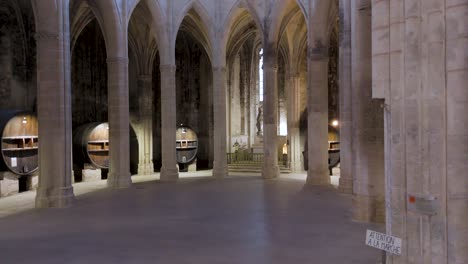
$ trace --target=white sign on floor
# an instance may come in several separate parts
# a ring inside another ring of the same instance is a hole
[[[367,230],[366,237],[366,245],[372,247],[397,255],[401,255],[402,240],[399,238],[395,237],[385,234],[370,230]]]

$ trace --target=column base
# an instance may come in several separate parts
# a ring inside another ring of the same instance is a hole
[[[383,197],[376,196],[360,195],[353,195],[352,204],[353,220],[361,222],[385,223],[385,201]]]
[[[13,174],[14,173],[8,172],[0,172],[0,197],[9,196],[7,195],[17,194],[19,191],[19,184],[18,177]]]
[[[340,177],[339,182],[339,186],[338,191],[341,193],[348,194],[352,194],[353,192],[353,180],[347,179],[342,178],[344,177]]]
[[[265,179],[274,179],[279,177],[280,175],[280,171],[278,165],[268,166],[269,165],[264,165],[262,169],[262,178]]]
[[[129,188],[132,184],[131,176],[130,173],[124,174],[126,175],[118,174],[118,175],[114,173],[110,172],[109,171],[107,182],[107,187],[111,189],[122,189]]]
[[[225,167],[214,167],[213,170],[213,176],[217,179],[222,179],[228,176],[228,169]]]
[[[304,171],[304,170],[303,166],[301,162],[291,162],[290,165],[291,172],[295,173],[299,173]]]
[[[139,164],[138,169],[138,175],[142,176],[145,175],[150,175],[154,173],[154,167],[152,161],[151,163],[141,164]]]
[[[173,182],[178,180],[179,178],[179,172],[177,167],[171,168],[166,167],[162,167],[161,170],[160,176],[160,180],[166,182]]]
[[[218,179],[222,179],[228,176],[228,169],[227,162],[217,162],[215,159],[213,162],[213,176]]]
[[[331,182],[328,169],[326,169],[322,171],[314,171],[309,168],[307,172],[307,177],[306,184],[313,185],[325,186],[331,184]]]
[[[58,188],[43,188],[39,187],[37,191],[35,203],[35,208],[65,208],[71,206],[74,200],[74,196],[73,187],[69,186],[70,187]]]

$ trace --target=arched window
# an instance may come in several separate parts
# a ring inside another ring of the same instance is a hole
[[[263,72],[263,49],[260,49],[259,56],[259,90],[259,101],[262,102],[263,102],[263,98],[264,92],[263,87],[264,89],[263,82],[263,77],[264,79]]]

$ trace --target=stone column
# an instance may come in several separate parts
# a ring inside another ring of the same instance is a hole
[[[429,68],[435,67],[440,68],[445,66],[445,74],[437,76],[440,72],[429,75],[428,85],[435,84],[429,93],[428,100],[431,104],[430,110],[431,118],[435,117],[438,121],[434,123],[430,122],[431,144],[438,141],[437,148],[431,148],[432,153],[428,156],[433,157],[431,161],[435,161],[446,158],[446,163],[431,162],[431,175],[442,175],[445,170],[447,177],[433,183],[432,189],[440,188],[437,183],[442,182],[447,185],[447,194],[442,190],[433,190],[432,194],[442,196],[446,195],[448,208],[442,211],[439,217],[432,219],[433,232],[445,224],[447,225],[447,235],[449,259],[455,263],[468,263],[468,173],[468,119],[467,115],[468,109],[468,40],[467,36],[468,28],[468,1],[461,2],[452,2],[438,3],[437,9],[442,11],[445,7],[445,12],[435,13],[426,6],[426,13],[431,19],[440,20],[445,16],[446,32],[446,47],[443,42],[444,34],[436,34],[440,25],[433,25],[432,31],[437,37],[432,39],[426,45],[431,47],[430,51],[431,55],[425,58],[431,58],[435,47],[438,51],[438,55],[435,60],[431,61]],[[443,241],[443,237],[435,237],[432,242],[433,250],[438,250]],[[445,76],[447,85],[445,93],[447,97],[447,103],[440,103],[440,98],[444,98],[444,90],[440,90],[440,86],[443,86]],[[447,135],[447,150],[444,154],[444,135]],[[446,109],[446,118],[443,118],[443,111],[439,109]],[[441,223],[440,218],[446,218],[447,223]],[[446,121],[447,130],[445,134],[443,125]],[[441,113],[437,118],[431,113]],[[443,258],[443,254],[439,254],[438,259]]]
[[[276,54],[272,47],[265,46],[264,51],[264,63],[263,67],[264,73],[263,122],[263,127],[264,135],[263,133],[264,143],[263,141],[264,156],[262,172],[262,177],[266,179],[276,178],[279,177],[278,154],[278,98],[277,75],[278,70]]]
[[[257,118],[257,114],[258,96],[257,84],[259,80],[258,73],[259,75],[258,66],[258,56],[254,55],[252,58],[251,66],[252,70],[252,76],[249,89],[250,97],[250,103],[249,107],[250,117],[250,122],[249,127],[250,125],[249,138],[249,143],[248,147],[251,149],[256,142],[257,130],[256,122]]]
[[[307,133],[308,151],[308,161],[307,183],[314,185],[326,185],[330,184],[330,180],[328,166],[328,65],[329,61],[328,52],[328,48],[320,41],[314,41],[314,46],[309,47],[308,62],[308,129]]]
[[[353,190],[352,159],[352,115],[351,108],[352,102],[351,87],[351,66],[352,68],[351,59],[351,2],[348,0],[340,0],[340,28],[339,67],[340,111],[340,130],[340,168],[339,191],[343,193],[352,194]]]
[[[405,170],[402,166],[405,154],[403,150],[405,145],[404,134],[403,110],[404,92],[404,84],[402,76],[404,75],[403,46],[400,41],[393,41],[390,46],[390,38],[393,37],[403,41],[404,37],[404,16],[403,0],[396,2],[393,6],[394,11],[398,11],[393,13],[392,25],[390,25],[390,1],[386,0],[372,3],[372,81],[373,85],[372,94],[374,98],[378,98],[385,99],[384,109],[385,129],[385,195],[386,209],[385,213],[386,233],[392,235],[399,237],[406,236],[406,214],[405,210],[406,204],[406,183],[404,179]],[[391,75],[399,77],[394,80],[390,81]],[[406,254],[405,246],[402,248],[402,255]],[[386,263],[394,263],[388,259]],[[402,263],[407,263],[404,259]],[[398,223],[396,226],[392,223]]]
[[[235,141],[232,137],[237,137],[241,135],[241,111],[240,78],[241,67],[240,62],[240,56],[237,54],[233,60],[231,71],[232,70],[231,77],[230,88],[230,110],[231,132],[230,145],[232,146]]]
[[[154,113],[153,104],[152,75],[140,75],[138,81],[142,92],[140,96],[140,131],[138,140],[139,140],[139,153],[138,175],[149,175],[154,173],[153,160],[153,111]]]
[[[301,163],[302,148],[300,142],[300,109],[301,105],[300,98],[300,88],[301,80],[298,74],[289,78],[289,89],[287,89],[287,103],[288,107],[287,111],[288,117],[288,129],[289,149],[288,154],[290,162],[290,168],[292,172],[299,172],[303,171],[302,161]]]
[[[371,0],[352,0],[351,5],[351,12],[352,32],[351,36],[352,56],[352,136],[353,161],[352,165],[354,178],[353,191],[353,219],[360,221],[366,221],[383,222],[385,218],[384,192],[384,129],[382,102],[372,99],[372,54],[371,45],[372,41],[371,34]]]
[[[130,155],[129,132],[130,123],[129,110],[128,57],[114,57],[110,56],[107,60],[108,68],[108,105],[109,127],[109,171],[107,183],[109,188],[125,188],[130,187],[131,183],[130,164]]]
[[[71,102],[71,80],[70,67],[71,63],[70,48],[69,1],[42,1],[34,0],[34,4],[37,24],[37,54],[38,108],[39,134],[40,145],[39,152],[39,182],[36,199],[36,207],[40,208],[53,207],[66,207],[70,205],[74,197],[73,188],[71,184],[72,170],[72,125]]]
[[[213,67],[213,101],[214,123],[214,153],[213,176],[217,178],[222,178],[228,175],[226,155],[227,151],[226,140],[227,133],[226,110],[226,67]]]
[[[161,181],[177,181],[179,177],[176,158],[176,133],[177,123],[176,114],[177,116],[176,107],[176,65],[160,65],[161,79],[161,130],[162,144],[161,148],[162,154]]]
[[[200,92],[203,96],[200,97],[200,104],[198,121],[200,130],[198,135],[199,143],[199,153],[206,153],[203,155],[198,155],[197,158],[198,161],[197,168],[203,169],[212,168],[214,159],[214,132],[213,89],[213,71],[209,59],[203,56],[200,60]],[[205,168],[202,166],[208,166]]]
[[[227,153],[231,153],[232,151],[231,141],[232,135],[232,121],[231,114],[232,110],[231,107],[232,103],[232,99],[230,95],[232,88],[232,82],[229,74],[227,73],[226,72],[227,84],[226,100],[227,104],[226,116],[227,124],[227,135],[226,139]],[[214,79],[214,83],[215,85],[215,81]]]
[[[401,256],[387,255],[387,263],[395,264],[418,263],[468,263],[467,217],[468,213],[468,188],[466,183],[468,134],[466,111],[468,107],[468,91],[466,87],[468,52],[466,48],[466,15],[468,7],[464,2],[412,0],[390,1],[374,1],[373,8],[374,96],[385,98],[386,128],[386,155],[387,233],[404,239]],[[414,205],[422,200],[431,205],[422,209]],[[410,195],[417,199],[410,199]]]

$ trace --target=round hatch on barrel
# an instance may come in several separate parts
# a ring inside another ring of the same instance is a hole
[[[196,133],[192,129],[184,125],[180,125],[176,131],[176,148],[177,162],[180,164],[188,164],[192,163],[195,159],[197,154],[198,148],[198,138]]]

